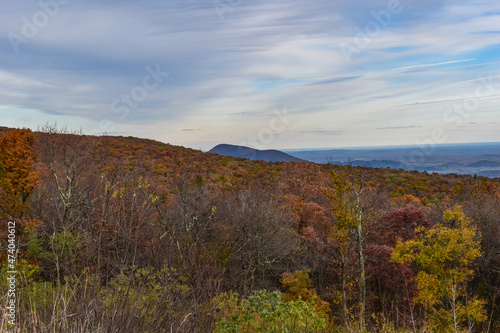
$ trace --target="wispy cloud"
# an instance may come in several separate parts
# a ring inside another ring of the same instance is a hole
[[[363,77],[361,76],[350,76],[346,77],[342,77],[324,80],[312,83],[309,85],[318,85],[327,84],[336,83],[353,80]]]
[[[440,66],[444,65],[457,63],[468,62],[473,61],[478,59],[473,58],[475,59],[467,59],[450,61],[435,63],[429,64],[411,65],[413,66],[400,67],[393,69],[395,70],[399,70],[412,69],[426,67]]]
[[[19,53],[15,53],[8,38],[0,39],[0,102],[0,118],[4,123],[25,126],[47,120],[84,126],[84,131],[99,131],[103,123],[111,123],[114,129],[107,132],[120,132],[198,148],[208,149],[221,142],[239,143],[268,127],[274,110],[286,107],[295,117],[270,145],[277,148],[333,146],[325,136],[335,135],[335,146],[411,143],[436,128],[446,126],[443,117],[449,105],[474,95],[478,78],[492,75],[498,95],[500,76],[500,1],[405,1],[403,11],[397,15],[353,57],[350,64],[346,64],[340,45],[353,40],[374,19],[373,13],[386,9],[387,1],[363,0],[355,4],[346,0],[334,1],[320,0],[306,3],[300,0],[246,1],[226,14],[223,22],[209,0],[163,1],[154,0],[110,2],[72,0],[34,37],[19,46]],[[473,133],[447,132],[450,141],[481,141],[482,135],[496,136],[495,126],[482,127],[499,119],[498,98],[480,99],[481,108],[466,121],[477,121],[482,132]],[[41,10],[36,2],[11,1],[3,3],[4,16],[0,22],[0,35],[7,36],[12,33],[22,36],[24,22]],[[113,107],[113,101],[134,95],[140,99],[147,66],[170,73],[162,82],[127,113]],[[383,131],[379,129],[414,129],[410,131]]]
[[[412,125],[410,126],[399,126],[385,127],[381,127],[375,128],[378,130],[392,130],[407,129],[422,128],[422,126],[418,126]]]
[[[311,130],[307,131],[300,131],[300,133],[305,134],[309,134],[326,135],[337,135],[342,133],[342,131],[340,130]]]

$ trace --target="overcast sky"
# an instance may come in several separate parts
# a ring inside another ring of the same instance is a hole
[[[163,1],[55,0],[25,1],[0,0],[0,126],[35,128],[48,122],[83,130],[87,134],[131,135],[206,150],[219,143],[244,144],[260,148],[307,148],[436,143],[500,141],[500,1],[389,0],[336,1],[332,0],[177,0]]]

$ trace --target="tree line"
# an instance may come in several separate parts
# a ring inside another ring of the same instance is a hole
[[[0,290],[4,312],[7,289],[7,221],[17,222],[18,322],[12,328],[3,315],[0,331],[31,332],[448,332],[495,332],[500,330],[499,296],[500,278],[500,187],[497,179],[300,162],[270,163],[223,156],[130,137],[91,137],[47,125],[38,131],[2,129],[0,140],[0,227],[1,253]]]

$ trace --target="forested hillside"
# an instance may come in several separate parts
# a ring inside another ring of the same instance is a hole
[[[0,219],[2,312],[7,308],[8,278],[9,221],[16,222],[17,262],[17,325],[10,326],[4,312],[0,331],[27,332],[345,332],[500,332],[500,182],[496,179],[456,175],[442,175],[395,170],[297,162],[272,163],[227,157],[133,137],[87,136],[66,133],[48,125],[40,131],[0,129]]]

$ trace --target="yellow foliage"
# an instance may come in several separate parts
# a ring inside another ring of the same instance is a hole
[[[315,289],[311,288],[312,284],[312,281],[309,274],[306,270],[296,271],[294,274],[284,273],[282,277],[281,282],[284,287],[288,289],[287,293],[283,294],[283,300],[288,302],[289,301],[295,301],[301,299],[307,302],[315,303],[315,308],[317,312],[322,313],[326,313],[330,312],[330,304],[327,302],[320,299]]]
[[[474,299],[466,304],[462,304],[457,300],[465,294],[465,285],[473,276],[472,264],[474,260],[481,256],[480,244],[477,239],[478,233],[476,229],[465,215],[460,206],[456,206],[444,212],[443,219],[450,227],[439,224],[430,229],[420,228],[416,229],[417,239],[398,243],[392,256],[392,261],[402,263],[415,263],[420,269],[417,276],[418,296],[414,301],[438,312],[448,312],[444,308],[444,304],[449,304],[454,314],[449,316],[449,321],[453,320],[462,322],[470,319],[480,322],[485,319],[483,311],[484,300]]]

